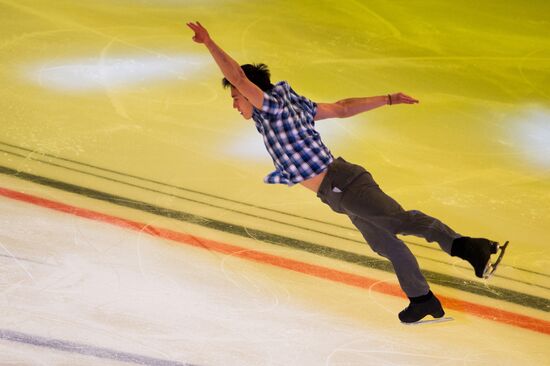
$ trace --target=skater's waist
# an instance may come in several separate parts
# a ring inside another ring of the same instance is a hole
[[[362,176],[369,175],[373,186],[377,185],[372,178],[372,176],[361,166],[354,164],[348,162],[341,157],[339,157],[330,164],[325,172],[324,178],[318,187],[317,196],[321,198],[327,195],[329,191],[338,192],[343,192]]]
[[[313,191],[317,194],[322,183],[327,173],[327,170],[324,170],[324,171],[313,177],[300,182],[300,184],[309,189]]]

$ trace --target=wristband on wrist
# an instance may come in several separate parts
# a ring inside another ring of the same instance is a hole
[[[387,104],[392,105],[392,101],[391,94],[386,95],[388,96],[388,99],[389,103]]]

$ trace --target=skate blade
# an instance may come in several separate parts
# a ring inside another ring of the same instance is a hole
[[[488,262],[485,268],[483,273],[483,277],[484,279],[488,279],[493,275],[502,259],[505,253],[505,251],[510,241],[506,241],[503,245],[499,245],[498,248],[500,251],[496,260],[494,263]]]
[[[421,320],[417,322],[409,323],[400,322],[404,325],[411,326],[425,325],[430,324],[431,324],[447,322],[452,321],[455,319],[451,317],[440,317],[442,318],[437,318],[425,320]]]

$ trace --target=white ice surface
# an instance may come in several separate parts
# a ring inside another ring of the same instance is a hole
[[[26,334],[30,338],[35,337],[73,342],[82,345],[83,349],[108,349],[112,354],[121,353],[199,366],[214,365],[485,365],[497,358],[499,365],[544,364],[545,356],[540,345],[527,341],[536,334],[487,321],[466,318],[458,313],[458,320],[445,326],[405,327],[398,324],[393,313],[383,307],[394,309],[401,300],[373,292],[369,303],[348,304],[342,299],[342,306],[357,306],[364,309],[364,319],[356,321],[349,317],[323,310],[300,298],[300,287],[305,294],[315,290],[329,301],[341,301],[331,297],[331,283],[297,274],[293,283],[286,277],[276,284],[262,272],[262,266],[206,250],[178,245],[143,234],[2,198],[0,202],[0,330]],[[0,360],[2,365],[118,365],[115,361],[0,339]],[[308,288],[312,280],[316,284],[315,289]],[[508,347],[503,340],[515,346]]]

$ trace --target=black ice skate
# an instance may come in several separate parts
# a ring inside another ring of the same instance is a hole
[[[452,320],[452,318],[443,318],[445,313],[439,300],[430,292],[426,295],[416,298],[410,298],[411,301],[408,307],[399,313],[399,318],[402,323],[409,324],[418,324],[430,322],[435,322]],[[420,321],[429,315],[431,315],[435,320]]]
[[[462,237],[454,240],[451,251],[451,256],[457,256],[469,262],[474,269],[477,277],[487,279],[494,273],[498,265],[501,261],[509,242],[507,241],[504,245],[482,238],[478,238]],[[499,253],[494,263],[491,262],[491,255]]]

